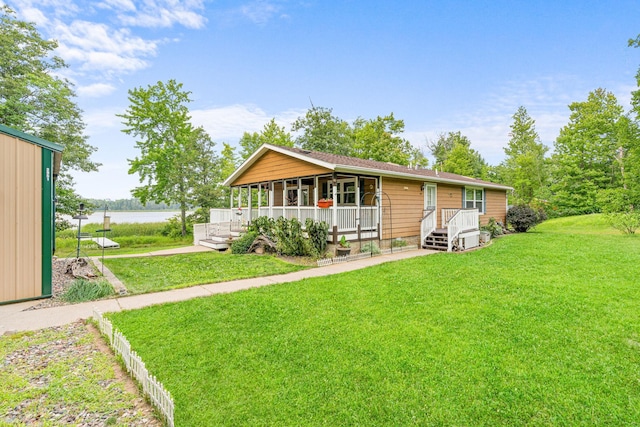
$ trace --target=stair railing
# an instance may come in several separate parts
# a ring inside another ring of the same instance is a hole
[[[449,220],[447,225],[448,235],[448,251],[451,252],[453,242],[461,232],[469,230],[477,230],[479,225],[478,218],[478,209],[459,209]]]
[[[426,239],[436,228],[436,215],[434,215],[434,210],[426,210],[425,214],[421,220],[420,235],[421,246],[425,244]]]

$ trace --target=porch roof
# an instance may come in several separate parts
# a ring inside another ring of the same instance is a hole
[[[451,173],[411,167],[401,165],[320,152],[290,147],[285,147],[268,144],[264,144],[251,156],[232,174],[224,181],[223,185],[230,185],[247,170],[268,151],[274,151],[336,172],[379,175],[406,179],[465,185],[469,185],[502,190],[512,190],[512,187]],[[270,179],[265,176],[265,181]]]

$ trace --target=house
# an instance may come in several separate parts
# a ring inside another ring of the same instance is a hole
[[[352,242],[375,240],[383,247],[390,247],[392,239],[402,239],[409,244],[451,250],[456,247],[469,248],[478,245],[479,227],[491,218],[504,223],[507,209],[507,193],[510,187],[455,174],[294,148],[265,144],[243,163],[223,184],[231,187],[230,209],[211,209],[211,225],[205,228],[203,224],[194,230],[195,243],[209,239],[220,225],[240,220],[246,223],[259,216],[297,218],[304,223],[307,218],[324,221],[329,225],[329,241],[335,244],[343,235]]]
[[[0,304],[52,296],[52,257],[55,247],[55,228],[54,183],[60,169],[62,146],[44,140],[4,126],[0,126]]]

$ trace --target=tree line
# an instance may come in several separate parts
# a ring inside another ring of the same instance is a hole
[[[132,190],[132,195],[143,205],[154,203],[176,206],[181,210],[182,231],[186,234],[186,212],[197,207],[203,221],[211,207],[228,207],[230,190],[220,184],[263,143],[287,146],[418,167],[429,167],[425,152],[403,138],[404,122],[391,113],[370,119],[360,117],[350,122],[335,116],[332,109],[313,105],[287,129],[271,119],[260,132],[245,132],[236,147],[223,141],[218,153],[216,144],[203,128],[192,125],[188,107],[192,95],[175,79],[129,90],[129,106],[122,115],[123,132],[135,138],[139,155],[129,162],[129,173],[139,175],[141,185]],[[569,104],[570,118],[554,142],[552,151],[541,142],[535,127],[535,121],[521,105],[513,115],[504,161],[497,165],[488,165],[466,136],[455,130],[442,133],[435,140],[426,142],[426,149],[435,159],[430,168],[505,184],[514,188],[508,199],[513,205],[530,205],[543,210],[550,216],[574,215],[602,212],[612,215],[626,215],[623,220],[640,222],[638,211],[640,204],[640,90],[632,91],[632,109],[626,112],[612,92],[599,88],[589,93],[586,99]],[[75,192],[70,170],[97,171],[100,164],[90,159],[95,148],[88,143],[81,111],[76,105],[73,84],[56,73],[67,66],[62,59],[52,54],[58,43],[43,39],[33,24],[20,21],[8,6],[1,5],[0,14],[0,123],[63,145],[65,149],[63,167],[58,182],[58,212],[73,215],[81,199]],[[640,47],[639,37],[629,40],[629,47]],[[640,87],[640,70],[635,79]]]

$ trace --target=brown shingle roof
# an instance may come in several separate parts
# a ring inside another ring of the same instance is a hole
[[[412,176],[416,178],[430,178],[439,181],[451,181],[481,186],[490,186],[495,188],[512,189],[510,187],[474,178],[451,173],[418,168],[418,169],[400,165],[334,154],[301,149],[290,147],[279,147],[278,148],[295,153],[299,155],[335,165],[338,172],[342,169],[349,170],[350,168],[365,169],[375,171]]]

